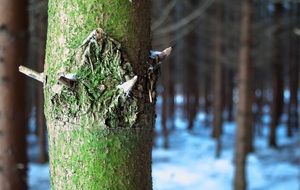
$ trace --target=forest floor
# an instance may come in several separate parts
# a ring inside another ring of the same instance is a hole
[[[210,137],[211,129],[203,125],[204,115],[200,113],[197,117],[193,131],[186,131],[187,123],[183,117],[181,112],[177,111],[175,120],[176,130],[170,133],[169,138],[170,149],[162,149],[163,139],[161,134],[160,119],[160,114],[158,113],[156,129],[157,135],[156,144],[153,150],[153,190],[194,190],[201,189],[232,190],[234,168],[234,156],[235,123],[224,123],[224,133],[222,139],[222,152],[220,158],[215,158],[215,141]],[[247,177],[249,190],[284,190],[288,188],[290,190],[300,190],[300,153],[299,134],[292,138],[286,138],[284,124],[277,129],[279,149],[270,149],[267,145],[267,137],[268,131],[267,126],[263,126],[261,136],[255,136],[254,144],[255,146],[255,152],[249,155],[247,161]],[[38,150],[36,145],[37,138],[33,135],[29,135],[28,138],[30,148],[28,153],[31,161],[29,165],[29,190],[46,190],[50,189],[48,164],[38,164],[33,161],[37,159]]]

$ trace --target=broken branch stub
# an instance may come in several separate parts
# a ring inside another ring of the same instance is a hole
[[[172,48],[173,47],[169,47],[167,48],[160,52],[160,51],[151,50],[150,53],[149,57],[152,61],[153,62],[152,65],[160,64],[163,61],[171,54]]]
[[[43,73],[39,73],[35,71],[24,66],[19,66],[19,72],[20,72],[30,77],[31,78],[32,78],[43,83],[44,83],[44,78],[45,78]]]
[[[131,90],[135,84],[137,80],[137,78],[139,77],[135,76],[133,78],[127,81],[122,84],[117,86],[117,88],[121,90],[126,94],[128,94]]]

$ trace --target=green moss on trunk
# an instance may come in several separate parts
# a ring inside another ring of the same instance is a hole
[[[154,105],[147,102],[147,91],[145,85],[146,75],[145,62],[147,58],[150,45],[150,35],[149,0],[133,1],[133,3],[127,0],[104,0],[100,1],[82,0],[49,0],[49,18],[45,72],[47,79],[44,86],[45,100],[45,112],[49,134],[51,183],[53,189],[152,189],[151,176],[151,141],[154,116]],[[134,89],[133,95],[129,96],[116,87],[138,74],[138,88]],[[101,33],[100,38],[96,38],[85,41],[90,33],[97,28],[102,28],[106,33]],[[67,85],[62,85],[60,78],[67,74],[72,74],[76,76],[76,81],[68,81]]]
[[[81,128],[72,132],[58,131],[51,138],[57,142],[51,144],[51,148],[50,157],[56,159],[50,159],[50,163],[52,179],[51,186],[55,189],[62,189],[66,190],[81,189],[97,190],[102,189],[151,189],[152,185],[150,172],[145,172],[146,170],[151,171],[151,157],[148,151],[151,145],[147,142],[151,141],[148,131],[143,130],[118,128],[119,129],[110,129],[100,130],[94,129],[88,130]]]

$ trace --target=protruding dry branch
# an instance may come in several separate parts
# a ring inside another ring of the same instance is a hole
[[[138,77],[136,76],[133,77],[133,78],[127,81],[122,84],[117,86],[117,88],[122,89],[120,90],[124,90],[122,91],[127,94],[129,93],[136,82]]]
[[[159,56],[159,60],[162,61],[168,57],[171,53],[172,49],[172,47],[169,47],[167,48],[161,52],[158,56]]]
[[[30,77],[43,83],[44,81],[44,75],[43,73],[39,73],[35,71],[24,66],[19,66],[19,72],[20,72]]]
[[[155,61],[155,64],[161,63],[164,60],[171,54],[172,48],[173,47],[169,47],[164,50],[160,52],[161,51],[157,51],[151,50],[150,53],[150,57],[149,55],[150,59],[151,59]]]

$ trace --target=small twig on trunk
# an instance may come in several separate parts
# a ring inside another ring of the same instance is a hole
[[[19,72],[20,72],[30,77],[43,83],[44,81],[44,75],[43,73],[39,73],[35,71],[24,66],[19,66]]]

